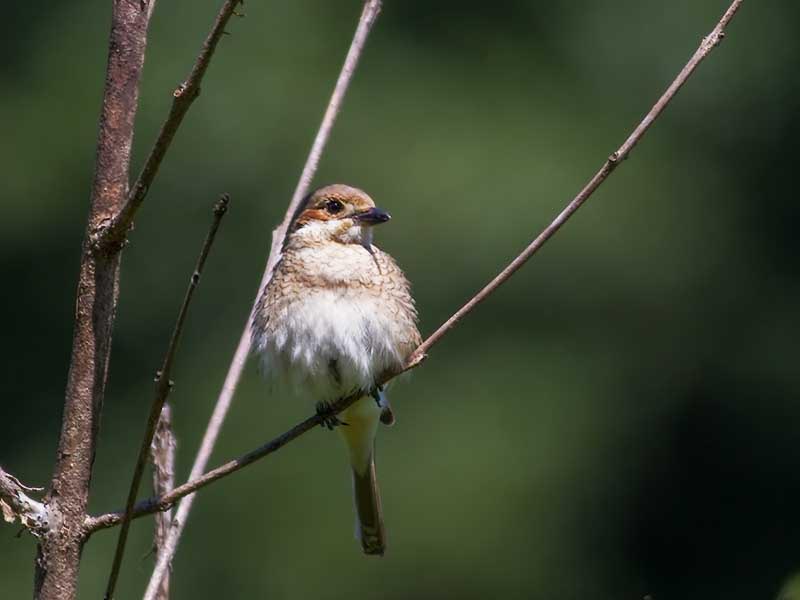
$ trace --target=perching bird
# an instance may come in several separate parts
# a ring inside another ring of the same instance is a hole
[[[335,424],[348,449],[352,475],[356,516],[356,533],[366,554],[383,555],[386,545],[380,498],[375,475],[374,442],[380,416],[392,415],[379,384],[383,375],[398,371],[421,341],[417,325],[417,314],[406,277],[391,257],[372,244],[373,226],[389,221],[390,215],[377,207],[367,193],[347,185],[337,184],[320,188],[308,196],[292,226],[272,278],[258,301],[253,322],[253,347],[260,353],[265,374],[276,384],[315,401],[329,428]],[[325,411],[332,402],[356,392],[363,396],[339,415],[341,420]]]

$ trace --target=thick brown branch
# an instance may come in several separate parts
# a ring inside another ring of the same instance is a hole
[[[148,460],[151,445],[164,405],[173,385],[170,377],[180,339],[193,295],[199,283],[206,260],[214,241],[222,219],[227,211],[229,203],[229,195],[223,194],[214,206],[212,223],[203,244],[183,300],[172,335],[167,348],[161,369],[155,376],[156,388],[128,494],[126,510],[129,515],[134,505],[143,473]],[[105,597],[112,598],[122,561],[130,523],[130,517],[123,519]]]
[[[387,374],[380,383],[385,383],[401,373],[419,365],[426,356],[427,351],[436,343],[463,317],[513,275],[569,218],[593,193],[629,153],[700,63],[724,36],[724,29],[741,5],[742,0],[735,0],[714,29],[704,40],[687,64],[645,117],[619,149],[608,158],[600,170],[567,206],[539,236],[495,278],[421,344],[411,356],[403,369],[396,373]],[[161,496],[148,499],[137,504],[134,510],[134,518],[166,509],[180,499],[276,451],[301,435],[322,423],[323,417],[315,414],[301,422],[288,431],[254,450],[199,476],[190,477],[190,481]],[[117,525],[121,519],[121,513],[109,513],[104,515],[87,518],[86,529],[92,531]],[[359,392],[338,401],[332,405],[332,413],[339,413],[363,395]]]
[[[124,203],[128,191],[130,154],[138,102],[139,81],[144,59],[151,2],[136,0],[114,0],[105,85],[98,133],[95,172],[92,188],[86,237],[83,245],[77,290],[72,348],[56,462],[46,502],[51,516],[50,532],[42,538],[38,548],[35,581],[35,598],[51,600],[73,599],[76,594],[82,544],[86,538],[83,529],[106,381],[117,301],[121,244],[99,248],[92,242],[95,234],[114,218]]]
[[[298,183],[282,223],[273,233],[270,252],[256,299],[269,281],[274,266],[279,258],[286,232],[302,199],[306,194],[350,83],[369,34],[381,8],[381,0],[366,0],[351,44]],[[251,344],[250,323],[251,319],[249,315],[245,326],[191,470],[190,479],[198,477],[205,469],[230,406],[236,388],[244,368]],[[177,511],[175,522],[146,590],[144,600],[153,600],[160,580],[164,575],[173,556],[193,503],[194,496],[188,496],[181,504]]]
[[[164,122],[157,138],[134,185],[131,190],[123,207],[119,213],[102,233],[101,243],[119,244],[123,242],[138,210],[142,204],[157,173],[163,159],[188,110],[199,94],[202,81],[227,24],[241,0],[226,0],[220,10],[188,77],[174,90],[172,103],[169,113]]]

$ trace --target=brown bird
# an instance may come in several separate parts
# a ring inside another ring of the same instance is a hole
[[[379,420],[391,421],[391,413],[379,382],[382,375],[399,370],[421,341],[417,325],[417,315],[408,280],[392,258],[372,244],[373,227],[391,219],[363,190],[337,183],[318,189],[306,198],[285,242],[282,256],[256,307],[253,325],[254,348],[260,353],[265,373],[275,386],[315,400],[328,428],[336,426],[348,450],[352,473],[356,518],[356,533],[365,554],[384,555],[386,543],[380,498],[375,475],[374,442]],[[341,422],[327,410],[331,402],[356,392],[363,396],[340,414]]]

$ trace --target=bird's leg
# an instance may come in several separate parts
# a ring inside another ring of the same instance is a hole
[[[370,395],[375,401],[378,407],[382,408],[386,405],[386,401],[383,395],[384,386],[375,386],[369,391]]]
[[[316,414],[322,418],[320,425],[332,431],[336,427],[340,425],[348,426],[348,423],[341,421],[333,411],[332,404],[326,401],[321,401],[316,404]]]
[[[337,415],[333,412],[332,403],[325,401],[319,401],[316,406],[316,411],[318,415],[322,417],[321,426],[331,430],[340,425],[349,425],[340,420]],[[338,367],[338,362],[335,358],[331,358],[328,363],[328,370],[331,377],[334,381],[340,388],[342,382],[341,378],[341,374]]]

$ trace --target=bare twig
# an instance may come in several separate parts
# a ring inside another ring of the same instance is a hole
[[[18,518],[23,526],[31,533],[38,537],[46,533],[49,529],[49,512],[45,504],[28,496],[25,492],[43,491],[43,488],[34,488],[24,485],[14,476],[0,468],[0,513],[6,522],[12,523]]]
[[[149,451],[164,404],[171,390],[173,383],[170,379],[171,372],[183,328],[194,293],[199,283],[204,266],[222,219],[228,209],[229,196],[223,193],[214,206],[212,223],[205,239],[189,282],[163,362],[161,370],[157,372],[155,380],[156,386],[155,392],[129,490],[126,506],[126,513],[130,513],[134,505],[147,460]],[[129,529],[130,517],[125,517],[122,522],[115,554],[105,596],[107,600],[112,598],[119,572]]]
[[[700,46],[684,68],[619,149],[609,157],[600,170],[568,205],[536,239],[495,278],[421,344],[413,353],[406,364],[399,372],[386,374],[380,383],[385,383],[398,375],[419,365],[426,356],[426,352],[446,334],[465,315],[513,275],[564,223],[591,195],[629,153],[700,63],[725,35],[724,29],[740,7],[742,0],[735,0],[711,33],[704,38]],[[190,494],[276,451],[301,435],[322,423],[324,416],[316,414],[298,424],[288,431],[257,448],[204,474],[191,477],[189,481],[161,496],[148,499],[136,505],[133,516],[137,517],[166,509],[184,496],[191,498]],[[93,531],[117,525],[121,519],[121,513],[116,512],[88,518],[85,526],[87,530]],[[330,409],[333,414],[339,413],[361,397],[363,393],[357,392],[334,403]]]
[[[147,5],[137,0],[115,0],[113,4],[107,66],[86,235],[83,243],[77,289],[72,346],[57,456],[46,504],[50,513],[50,535],[41,537],[37,551],[34,596],[43,600],[66,600],[75,598],[82,547],[85,540],[84,523],[108,369],[113,327],[117,306],[121,244],[99,247],[93,243],[97,232],[113,219],[123,205],[128,190],[130,157],[134,122],[138,105],[139,82],[145,53],[149,15]]]
[[[24,484],[16,477],[10,473],[4,472],[5,476],[11,479],[13,483],[17,485],[21,490],[28,492],[41,492],[45,491],[45,487],[28,486]],[[0,471],[2,471],[1,467]]]
[[[348,88],[369,34],[381,8],[381,0],[366,0],[351,44],[298,183],[282,222],[272,235],[272,242],[266,267],[255,300],[270,280],[274,266],[278,260],[287,231],[297,209],[307,192]],[[251,344],[251,334],[250,329],[251,313],[248,318],[196,457],[190,475],[190,480],[202,475],[214,447],[245,365]],[[144,600],[153,600],[158,585],[175,553],[181,535],[191,509],[194,497],[189,495],[181,502],[176,515],[176,525],[172,528],[163,553],[160,557],[147,588]]]
[[[718,45],[725,35],[725,28],[738,10],[743,0],[734,0],[710,34],[703,38],[700,45],[688,62],[663,94],[621,146],[611,154],[603,165],[578,194],[552,222],[502,271],[433,333],[416,349],[409,362],[409,367],[415,366],[425,358],[427,352],[451,329],[467,314],[505,282],[537,252],[544,244],[583,204],[629,154],[695,70],[702,60]]]
[[[151,448],[151,460],[153,464],[153,483],[154,495],[160,496],[169,492],[175,486],[175,464],[176,442],[171,425],[171,407],[167,402],[163,408]],[[168,535],[173,511],[169,510],[155,514],[154,535],[154,545],[156,560],[161,553]],[[169,600],[170,576],[170,568],[162,579],[155,600]]]
[[[138,210],[142,204],[157,173],[163,159],[188,110],[200,93],[202,81],[227,24],[241,0],[226,0],[220,10],[188,77],[174,90],[172,104],[168,115],[137,179],[130,192],[124,205],[106,229],[102,231],[102,242],[116,244],[123,242]]]

